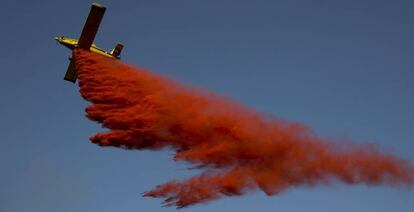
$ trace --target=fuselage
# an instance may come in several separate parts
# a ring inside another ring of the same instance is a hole
[[[74,48],[78,47],[78,41],[77,39],[69,38],[61,36],[62,37],[56,37],[55,40],[62,45],[70,49],[71,50],[76,49]],[[115,56],[99,48],[94,44],[92,44],[90,48],[90,51],[93,52],[100,54],[104,56],[112,58],[119,59],[119,57],[115,57]]]

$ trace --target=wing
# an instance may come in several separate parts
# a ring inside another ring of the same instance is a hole
[[[80,37],[79,40],[78,44],[80,48],[89,50],[92,44],[99,27],[101,21],[104,15],[106,8],[102,5],[97,3],[93,3],[91,7],[91,9],[85,24]]]
[[[69,81],[75,83],[77,78],[77,73],[74,62],[73,63],[73,59],[70,59],[70,62],[64,78],[64,80]]]

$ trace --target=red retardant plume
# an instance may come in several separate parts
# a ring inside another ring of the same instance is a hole
[[[282,121],[275,118],[266,117],[231,100],[212,93],[189,87],[141,68],[136,68],[116,60],[76,48],[73,54],[77,69],[81,96],[93,104],[86,108],[87,118],[102,124],[109,132],[99,133],[89,139],[100,146],[109,146],[140,150],[145,149],[157,150],[167,148],[175,151],[174,160],[187,162],[202,170],[202,174],[183,181],[172,181],[158,186],[152,190],[144,193],[144,196],[165,198],[164,205],[175,206],[179,208],[228,196],[242,195],[251,190],[259,189],[268,195],[276,195],[290,188],[302,186],[328,185],[333,182],[339,181],[348,184],[357,184],[401,186],[411,187],[414,183],[414,167],[408,162],[389,154],[381,152],[371,145],[362,146],[329,141],[314,135],[311,130],[299,123]]]

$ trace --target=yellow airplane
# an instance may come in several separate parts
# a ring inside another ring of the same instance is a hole
[[[116,47],[109,52],[107,52],[103,50],[96,46],[97,45],[93,43],[90,48],[90,51],[109,57],[117,59],[120,59],[120,52],[123,50],[121,50],[123,47],[121,43],[118,43]],[[55,40],[62,45],[72,50],[73,50],[78,47],[78,41],[77,39],[69,38],[62,36],[58,37],[55,37]]]
[[[123,48],[123,44],[119,43],[109,53],[97,47],[93,42],[106,9],[103,5],[97,3],[93,3],[89,14],[81,34],[79,40],[71,38],[62,37],[55,37],[55,40],[62,45],[72,50],[72,51],[77,48],[85,49],[108,57],[116,59],[120,59],[120,54]],[[72,58],[69,58],[70,62],[69,66],[66,72],[64,79],[65,80],[75,83],[77,78],[77,72]]]

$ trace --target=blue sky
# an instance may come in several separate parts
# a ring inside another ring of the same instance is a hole
[[[131,64],[148,68],[182,82],[211,90],[230,97],[258,111],[288,120],[299,121],[309,126],[322,136],[351,139],[356,143],[375,142],[382,149],[414,162],[414,61],[413,57],[414,41],[414,5],[413,1],[335,0],[236,1],[216,0],[203,1],[185,0],[165,0],[127,1],[100,1],[107,6],[107,11],[95,41],[101,48],[110,49],[120,40],[125,44],[123,60]],[[2,79],[0,85],[0,143],[0,211],[10,212],[77,211],[175,211],[175,209],[160,207],[161,199],[141,198],[140,193],[169,180],[189,177],[197,172],[186,170],[185,164],[172,163],[172,152],[128,151],[112,148],[101,148],[89,142],[89,137],[102,130],[97,124],[86,119],[84,109],[87,104],[79,95],[78,87],[62,80],[68,64],[69,50],[57,45],[53,38],[60,35],[76,38],[80,33],[92,1],[19,1],[3,0],[0,12],[2,50],[0,56]],[[388,187],[348,186],[338,184],[331,187],[299,188],[290,190],[278,196],[268,197],[259,191],[240,197],[227,198],[188,208],[183,211],[327,211],[395,211],[406,212],[414,210],[414,191],[403,188],[397,189]]]

